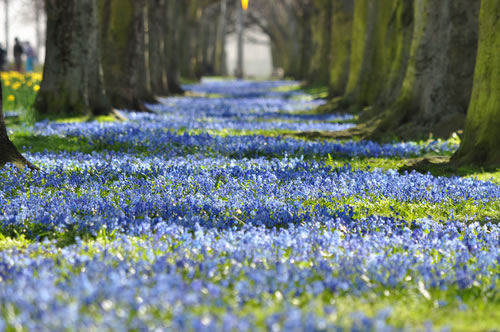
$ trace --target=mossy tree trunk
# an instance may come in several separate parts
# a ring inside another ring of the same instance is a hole
[[[144,16],[144,0],[99,0],[100,10],[99,9],[100,17],[99,22],[102,46],[102,59],[104,74],[105,87],[112,105],[118,109],[145,110],[144,106],[139,94],[141,90],[141,78],[139,70],[143,67],[141,61],[144,61],[144,52],[141,52],[140,47],[142,44],[141,38],[144,38],[143,20]]]
[[[310,72],[310,63],[312,47],[312,42],[311,38],[312,34],[311,27],[311,16],[307,11],[302,11],[302,12],[298,26],[299,32],[298,38],[300,39],[299,46],[299,66],[297,75],[296,79],[305,80]]]
[[[310,84],[329,85],[330,50],[332,26],[331,22],[333,5],[332,4],[332,0],[315,0],[314,2],[316,9],[312,22],[313,52],[311,60],[310,74],[308,80]]]
[[[384,68],[384,75],[382,87],[377,97],[376,103],[378,108],[393,104],[399,98],[407,72],[411,54],[411,47],[414,34],[415,23],[414,16],[414,2],[407,0],[395,0],[393,5],[386,14],[391,15],[383,19],[385,20],[389,19],[387,26],[387,30],[381,32],[386,35],[379,38],[383,40],[383,56],[385,57]]]
[[[465,117],[471,94],[474,69],[477,49],[478,21],[480,0],[443,0],[439,1],[425,0],[414,1],[414,20],[415,24],[408,66],[404,80],[400,88],[399,97],[397,101],[374,132],[373,137],[381,137],[389,133],[400,137],[415,138],[430,133],[438,137],[447,137],[453,132],[463,127]]]
[[[329,96],[332,97],[342,96],[345,92],[349,73],[349,68],[351,48],[352,28],[354,0],[332,0],[331,23],[330,61]]]
[[[397,93],[406,72],[413,29],[412,12],[412,2],[408,0],[385,1],[357,0],[355,4],[352,37],[352,49],[351,53],[349,77],[346,89],[346,103],[352,107],[359,109],[369,105],[386,104],[396,98]]]
[[[7,163],[12,163],[22,170],[26,167],[33,169],[38,169],[25,159],[19,152],[13,143],[9,139],[3,113],[3,94],[1,82],[0,83],[0,169]]]
[[[471,101],[468,109],[463,140],[459,149],[452,158],[452,162],[459,164],[471,164],[500,167],[500,33],[500,2],[496,0],[482,0],[479,24],[479,41]]]
[[[92,8],[92,0],[45,0],[47,16],[47,28],[46,57],[42,83],[35,102],[35,109],[44,114],[90,114],[90,108],[88,97],[88,79],[89,43]]]
[[[291,6],[285,8],[287,17],[291,18],[287,21],[287,29],[290,35],[287,39],[287,55],[288,53],[287,66],[285,71],[288,76],[301,79],[306,77],[300,77],[301,67],[301,53],[300,46],[302,31],[303,29],[301,25],[300,19]],[[291,39],[290,36],[294,36]]]

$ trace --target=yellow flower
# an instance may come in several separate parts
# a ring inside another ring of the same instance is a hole
[[[4,85],[8,87],[9,85],[10,87],[10,81],[5,81]]]
[[[40,86],[39,85],[35,85],[33,88],[34,91],[37,92],[40,90]]]
[[[32,80],[37,81],[41,81],[42,79],[42,74],[40,73],[32,73],[31,76]]]
[[[21,87],[21,83],[17,82],[13,84],[12,88],[15,90],[19,89]]]
[[[9,99],[7,100],[11,102],[15,101],[15,96],[13,95],[9,95],[7,99]]]

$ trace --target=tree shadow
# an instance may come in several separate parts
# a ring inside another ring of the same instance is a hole
[[[362,139],[366,137],[371,133],[373,129],[371,125],[362,123],[348,129],[339,131],[297,131],[288,133],[282,136],[294,138],[301,138],[309,140],[316,140],[320,139],[331,140],[347,140],[351,139],[355,140]]]
[[[454,176],[477,176],[492,173],[500,173],[500,169],[492,167],[466,166],[458,166],[452,162],[450,162],[450,156],[433,156],[431,157],[425,157],[412,159],[407,161],[406,165],[398,169],[399,172],[403,172],[408,171],[408,172],[415,171],[422,173],[429,173],[435,176],[443,176],[447,177]]]

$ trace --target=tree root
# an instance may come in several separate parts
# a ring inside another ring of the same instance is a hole
[[[14,164],[18,168],[22,170],[26,168],[33,170],[39,170],[38,167],[31,163],[20,154],[17,149],[11,141],[8,138],[4,137],[0,140],[0,148],[2,151],[0,154],[0,168],[2,168],[5,164],[10,163]]]

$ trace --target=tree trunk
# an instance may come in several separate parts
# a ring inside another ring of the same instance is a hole
[[[390,132],[400,137],[417,138],[426,133],[431,133],[436,137],[447,137],[456,130],[463,128],[465,117],[471,94],[477,48],[478,21],[480,0],[443,0],[439,1],[425,0],[415,1],[414,18],[415,25],[408,67],[397,102],[376,130],[373,137],[380,137]]]
[[[24,158],[19,152],[15,146],[8,137],[3,112],[3,94],[1,82],[0,83],[0,168],[4,166],[7,163],[12,163],[19,168],[23,170],[26,166],[31,169],[37,169],[37,167],[33,165]]]
[[[310,72],[312,45],[311,15],[308,13],[303,13],[299,26],[300,34],[300,60],[298,76],[297,78],[301,80],[305,80]]]
[[[300,22],[296,19],[297,15],[294,15],[294,9],[290,6],[286,6],[284,9],[285,13],[288,17],[287,28],[289,35],[294,37],[288,39],[287,46],[287,50],[288,56],[287,67],[284,69],[288,76],[293,77],[299,79],[300,73],[301,58],[300,45],[301,38],[300,29],[301,31]]]
[[[151,81],[152,91],[155,95],[162,96],[168,95],[168,81],[167,70],[168,66],[165,34],[167,33],[167,17],[165,16],[167,12],[166,5],[167,7],[166,0],[149,0],[149,63],[151,70]]]
[[[237,60],[235,76],[239,79],[243,79],[245,75],[244,68],[244,12],[240,5],[239,7],[238,5],[237,12],[236,32],[237,38]]]
[[[354,0],[333,0],[332,15],[331,22],[332,26],[331,30],[330,69],[329,94],[330,98],[341,96],[345,93],[349,72],[350,55],[351,51],[352,25],[353,18]]]
[[[42,83],[35,102],[35,109],[44,114],[90,114],[90,109],[88,99],[88,67],[90,26],[92,7],[91,0],[46,0],[47,24],[46,56]]]
[[[227,29],[227,0],[220,0],[221,4],[219,20],[217,28],[216,46],[215,53],[215,70],[217,75],[223,76],[227,76],[226,55],[226,49],[225,49]]]
[[[152,69],[150,61],[150,44],[151,42],[149,29],[151,28],[149,20],[149,7],[150,5],[149,0],[137,0],[136,4],[138,12],[137,17],[135,19],[135,29],[136,39],[138,42],[136,45],[136,53],[139,59],[139,67],[137,73],[138,74],[137,89],[138,98],[143,102],[150,103],[157,103],[157,101],[152,90],[152,83],[151,79],[152,75]]]
[[[40,63],[41,52],[43,39],[42,34],[41,18],[43,10],[43,6],[41,1],[35,1],[34,5],[35,7],[35,33],[36,41],[35,45],[36,49],[37,62]]]
[[[88,68],[88,98],[90,107],[93,115],[104,115],[112,113],[112,106],[106,94],[104,83],[104,77],[101,59],[101,53],[98,22],[98,4],[97,0],[91,0],[92,4],[92,9],[90,20],[90,33],[88,47],[89,47]]]
[[[183,78],[190,79],[197,79],[199,74],[198,51],[199,46],[197,37],[199,21],[198,4],[197,0],[186,1],[184,0],[171,0],[177,3],[176,11],[171,14],[177,17],[177,21],[175,25],[170,26],[177,31],[176,45],[179,49],[180,54],[177,61],[180,74]]]
[[[357,109],[361,109],[369,105],[386,104],[397,97],[397,90],[401,85],[407,66],[413,29],[412,20],[412,2],[408,0],[385,1],[357,0],[355,3],[353,27],[352,46],[349,77],[346,89],[346,104]]]
[[[179,82],[179,72],[180,62],[179,60],[183,54],[180,46],[180,40],[181,36],[180,29],[185,29],[185,27],[180,27],[180,16],[179,11],[183,5],[177,0],[166,0],[167,4],[165,16],[166,18],[166,26],[165,41],[166,49],[165,49],[167,61],[167,69],[168,89],[170,93],[179,94],[185,93]]]
[[[210,67],[210,75],[214,75],[213,76],[217,75],[215,67],[217,59],[217,25],[213,25],[209,20],[211,28],[211,32],[209,36],[209,56],[208,63]]]
[[[463,141],[457,153],[453,156],[452,161],[458,164],[474,164],[486,166],[500,166],[500,38],[500,21],[499,17],[500,9],[500,2],[496,0],[482,0],[479,24],[479,43],[473,83],[473,90],[470,104],[467,115]]]
[[[8,63],[8,56],[10,45],[10,31],[9,33],[10,21],[9,0],[4,0],[4,7],[5,11],[4,16],[4,21],[5,41],[5,48],[7,51],[6,60],[7,62],[6,67]]]
[[[138,94],[140,77],[138,72],[141,67],[141,62],[143,58],[139,52],[139,45],[141,45],[141,35],[140,30],[143,17],[143,1],[131,0],[99,0],[100,10],[100,28],[102,47],[102,59],[104,74],[105,87],[112,105],[117,108],[121,109],[138,110],[145,110],[144,106]]]
[[[308,80],[310,84],[328,85],[329,81],[330,51],[331,32],[332,2],[331,0],[315,0],[316,11],[312,23],[313,51],[310,71],[311,69],[310,75]]]
[[[214,24],[205,12],[202,15],[199,26],[199,33],[198,35],[200,48],[200,52],[199,56],[201,60],[200,62],[201,66],[201,76],[207,76],[213,75],[213,63],[211,59],[211,55],[212,45],[211,36],[215,34],[212,30]]]

